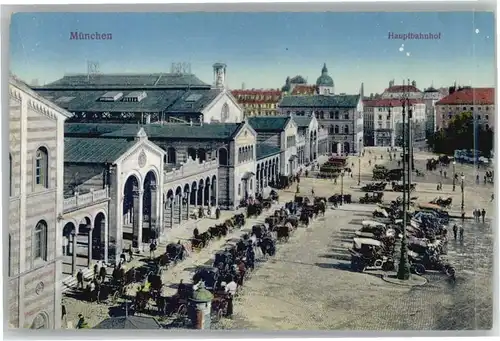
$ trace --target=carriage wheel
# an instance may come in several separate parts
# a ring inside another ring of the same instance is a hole
[[[378,260],[375,260],[374,265],[376,267],[382,267],[383,263],[384,262],[380,259],[376,259]]]
[[[425,274],[426,270],[423,264],[418,263],[416,264],[412,264],[411,268],[412,272],[413,272],[417,275],[421,275]]]
[[[182,316],[186,315],[187,313],[187,306],[184,304],[180,304],[178,308],[177,309],[177,315]]]
[[[119,290],[115,292],[112,297],[112,303],[115,304],[117,303],[119,298],[120,298],[120,292]]]
[[[216,313],[216,322],[220,321],[224,316],[224,312],[223,309],[218,309]]]

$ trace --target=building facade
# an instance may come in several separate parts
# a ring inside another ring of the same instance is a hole
[[[282,113],[286,115],[305,116],[310,117],[314,114],[318,122],[319,127],[327,130],[329,138],[329,152],[344,154],[357,154],[363,149],[363,105],[360,95],[315,95],[313,96],[285,96],[280,103],[279,107]]]
[[[451,90],[449,95],[436,102],[436,129],[439,130],[447,127],[451,119],[456,115],[465,112],[473,113],[474,117],[479,125],[493,129],[495,124],[495,88],[460,88]]]
[[[435,104],[445,96],[443,93],[431,86],[424,91],[423,96],[423,100],[425,105],[426,117],[426,127],[425,125],[426,136],[433,134],[437,129],[436,113]]]
[[[232,90],[231,93],[243,109],[244,113],[244,117],[265,116],[272,116],[277,115],[277,106],[281,98],[282,94],[280,90],[272,90],[253,89],[249,90]]]
[[[393,99],[381,99],[377,100],[364,100],[364,120],[365,133],[368,137],[367,142],[374,146],[384,146],[393,147],[401,143],[403,128],[403,104],[401,100]],[[410,99],[406,105],[409,103],[412,109],[413,115],[412,124],[413,139],[417,141],[425,139],[425,105],[422,100]],[[405,108],[406,116],[408,120],[408,108]]]
[[[61,292],[58,284],[62,276],[60,220],[63,210],[63,164],[64,142],[64,121],[71,117],[70,113],[56,106],[39,96],[20,81],[12,77],[9,82],[10,148],[9,158],[10,164],[10,181],[8,275],[9,326],[16,328],[56,329],[61,327]]]

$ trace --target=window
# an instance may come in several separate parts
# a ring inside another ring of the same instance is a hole
[[[35,159],[35,184],[44,188],[48,188],[48,152],[44,147],[40,147],[36,152]]]
[[[481,115],[477,115],[477,119],[480,120],[481,120]]]
[[[485,116],[485,120],[489,120],[489,116],[487,113]]]
[[[338,120],[339,118],[339,113],[337,110],[335,113],[335,119]]]
[[[345,113],[344,114],[344,119],[347,120],[349,119],[349,113],[347,112]]]
[[[253,187],[253,179],[250,179],[250,182],[249,185],[251,191]]]
[[[466,110],[468,109],[465,107],[463,107],[464,112]]]
[[[323,119],[324,119],[325,115],[324,117],[324,113],[322,110],[320,113],[320,118]]]
[[[382,120],[382,115],[379,115],[378,118],[380,120]]]
[[[224,104],[221,111],[221,121],[222,123],[226,122],[229,117],[229,107],[227,103],[224,103]]]
[[[475,109],[472,107],[470,107],[470,110],[473,111]]]
[[[241,194],[241,184],[238,184],[238,196],[242,195]]]
[[[35,228],[33,242],[34,240],[33,251],[33,260],[37,260],[40,259],[46,261],[47,259],[47,226],[46,222],[42,220],[42,221],[38,222]]]
[[[349,128],[346,124],[346,126],[344,126],[344,133],[347,134],[349,133]]]
[[[339,133],[339,126],[337,125],[335,125],[334,129],[334,133],[337,134]]]
[[[333,126],[330,126],[329,129],[329,133],[331,136],[334,132],[334,130]]]
[[[334,119],[334,114],[335,113],[331,112],[329,114],[330,119]]]

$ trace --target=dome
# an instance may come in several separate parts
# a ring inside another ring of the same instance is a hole
[[[292,84],[307,84],[307,81],[304,79],[305,78],[299,75],[298,75],[294,77],[290,80],[291,85]]]
[[[328,70],[325,63],[322,69],[322,73],[320,77],[317,79],[316,84],[318,86],[324,86],[333,87],[334,85],[333,79],[328,75]]]

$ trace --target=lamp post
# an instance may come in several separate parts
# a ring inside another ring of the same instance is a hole
[[[453,191],[455,191],[456,181],[456,171],[455,169],[456,163],[455,159],[452,163],[453,165]]]
[[[402,137],[403,161],[402,159],[403,167],[403,201],[402,205],[403,213],[403,221],[402,234],[401,245],[400,258],[397,275],[397,278],[401,280],[408,280],[410,277],[410,267],[408,257],[408,252],[407,233],[406,229],[407,221],[406,189],[405,169],[406,161],[406,140],[407,134],[405,133],[406,127],[406,113],[405,111],[408,100],[408,94],[405,86],[403,82],[403,86],[402,113]]]
[[[465,177],[462,172],[461,179],[461,211],[464,212],[464,181]]]
[[[407,180],[408,184],[407,207],[408,211],[410,209],[411,199],[410,201],[411,195],[411,185],[412,165],[413,161],[412,150],[413,146],[412,139],[412,125],[413,109],[410,105],[409,101],[407,102],[408,114],[408,132],[407,136],[408,140],[407,145],[408,153],[407,170],[408,178]],[[405,157],[406,159],[406,154]]]
[[[358,187],[361,183],[361,170],[360,172],[361,168],[361,152],[359,152],[358,157]]]
[[[343,179],[345,174],[343,169],[340,174],[341,178],[341,197],[340,204],[342,205],[344,202],[343,185]]]

